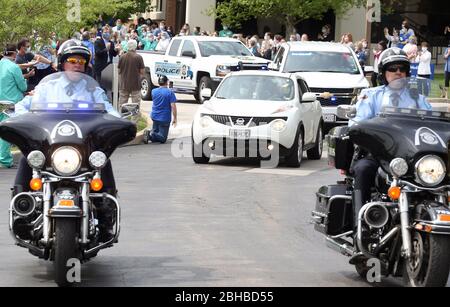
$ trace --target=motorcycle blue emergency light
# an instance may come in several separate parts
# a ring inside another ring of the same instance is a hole
[[[88,104],[82,103],[84,104],[78,104],[78,107],[81,109],[85,109],[89,108],[89,104]]]
[[[58,104],[54,103],[49,103],[48,106],[48,108],[54,109],[58,108]]]

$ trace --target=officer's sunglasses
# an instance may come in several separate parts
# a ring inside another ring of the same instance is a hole
[[[70,57],[66,59],[66,62],[73,64],[79,64],[84,65],[88,62],[84,59],[81,59]]]
[[[408,67],[407,67],[403,65],[392,65],[394,66],[389,66],[386,70],[389,72],[395,73],[395,71],[396,73],[399,69],[401,73],[404,73],[408,72]]]

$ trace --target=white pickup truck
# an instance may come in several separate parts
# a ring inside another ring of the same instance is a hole
[[[281,46],[269,68],[280,72],[297,73],[307,82],[311,92],[315,93],[323,108],[323,116],[325,123],[324,127],[325,133],[334,126],[338,125],[347,124],[349,120],[337,117],[337,105],[354,103],[362,89],[370,87],[365,75],[373,71],[373,67],[367,66],[363,69],[358,61],[356,55],[352,49],[342,44],[337,43],[319,42],[289,42]]]
[[[151,100],[151,90],[158,86],[158,77],[165,74],[173,83],[174,91],[178,93],[191,94],[195,95],[198,102],[203,103],[204,99],[200,94],[201,90],[205,88],[210,88],[214,91],[225,76],[232,71],[249,70],[267,70],[270,61],[253,56],[246,46],[236,39],[200,36],[186,36],[182,37],[176,37],[172,40],[165,53],[154,52],[150,51],[137,51],[143,58],[145,66],[145,75],[142,81],[142,86],[141,93],[144,100]]]

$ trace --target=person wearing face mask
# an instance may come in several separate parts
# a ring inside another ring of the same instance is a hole
[[[110,41],[111,35],[108,28],[104,28],[101,38],[97,38],[94,45],[95,52],[94,69],[95,78],[99,84],[101,81],[101,74],[104,69],[112,62],[113,57],[117,56],[117,53],[114,42]]]
[[[158,43],[155,39],[154,35],[152,33],[148,33],[146,37],[143,41],[144,46],[143,50],[146,51],[153,51],[155,50]]]
[[[223,30],[219,32],[219,37],[230,37],[230,39],[233,35],[233,32],[230,30],[229,29],[227,25],[223,25]]]
[[[402,29],[400,30],[399,37],[399,43],[398,47],[401,48],[403,48],[409,41],[410,37],[415,36],[414,30],[410,28],[409,24],[407,20],[404,20],[402,23]]]
[[[24,93],[27,89],[27,83],[23,75],[21,70],[15,62],[17,52],[15,44],[8,44],[3,53],[3,57],[0,61],[0,100],[16,103],[23,99]],[[9,168],[13,166],[13,158],[10,149],[10,144],[0,138],[0,168]],[[0,112],[0,121],[4,120],[5,116]]]
[[[155,37],[159,37],[157,36],[161,33],[167,33],[166,30],[166,25],[164,21],[161,21],[159,25],[159,28],[155,29],[153,33]]]
[[[32,91],[37,84],[34,77],[36,71],[35,66],[39,63],[50,65],[53,63],[49,60],[41,55],[35,54],[31,52],[31,44],[28,39],[24,38],[24,39],[20,40],[17,46],[18,51],[15,60],[21,69],[24,77],[28,80],[28,85],[27,92]]]
[[[430,90],[429,81],[431,77],[431,63],[432,55],[428,50],[429,46],[427,42],[423,42],[421,45],[421,49],[418,53],[417,62],[419,62],[418,71],[418,87],[419,93],[428,96]]]
[[[126,34],[127,34],[127,29],[123,24],[121,19],[117,19],[116,24],[116,26],[112,28],[112,32],[115,33],[119,33],[119,39],[122,40],[124,39]]]
[[[155,49],[156,51],[160,51],[165,52],[167,49],[170,43],[170,38],[166,31],[161,33],[161,38],[157,45]]]
[[[417,39],[413,36],[412,36],[408,39],[408,43],[403,47],[403,49],[406,53],[411,63],[416,63],[416,60],[418,53]]]

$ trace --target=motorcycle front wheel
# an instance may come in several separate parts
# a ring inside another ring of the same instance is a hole
[[[61,218],[55,220],[55,235],[53,249],[54,247],[54,261],[55,281],[58,286],[63,287],[73,286],[73,283],[69,281],[68,274],[69,269],[68,260],[77,258],[77,254],[78,238],[76,229],[77,221],[72,218]]]
[[[419,287],[442,287],[446,286],[449,274],[450,264],[450,236],[425,233],[414,231],[412,238],[412,253],[411,258],[404,261],[404,268],[403,279],[406,286]]]

